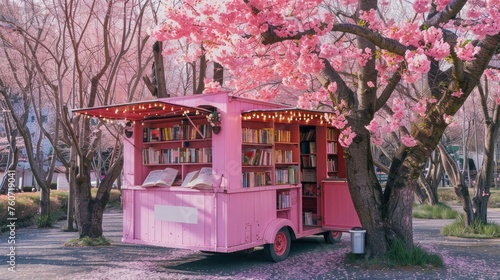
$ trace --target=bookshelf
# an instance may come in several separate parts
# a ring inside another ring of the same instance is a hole
[[[339,162],[338,155],[338,130],[333,128],[328,127],[326,130],[326,143],[327,165],[327,177],[331,179],[339,178],[338,166]]]
[[[281,216],[286,215],[283,211],[290,211],[292,198],[291,191],[299,182],[299,164],[300,160],[298,123],[293,124],[276,122],[252,121],[242,121],[242,188],[267,187],[272,186],[279,187],[276,191],[276,210]]]
[[[189,172],[200,169],[203,167],[211,167],[212,163],[212,132],[210,126],[204,117],[192,117],[192,123],[185,120],[175,119],[157,119],[144,121],[142,124],[142,139],[141,157],[143,169],[143,176],[154,170],[164,169],[166,166],[179,170],[178,177],[174,183],[174,186],[180,186],[181,182]]]
[[[311,226],[316,225],[315,219],[312,218],[318,216],[318,174],[317,170],[318,158],[316,137],[317,131],[316,126],[300,126],[300,146],[301,168],[302,199],[303,219],[303,226]]]

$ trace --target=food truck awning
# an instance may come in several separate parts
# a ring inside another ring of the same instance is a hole
[[[78,109],[74,109],[73,112],[89,116],[107,119],[122,119],[135,121],[163,117],[177,117],[185,115],[194,115],[202,113],[209,114],[211,110],[205,107],[194,107],[176,104],[160,100],[151,100],[147,101],[140,101],[136,102],[112,105]]]
[[[316,110],[311,110],[293,107],[286,107],[282,108],[262,109],[254,109],[250,110],[242,111],[242,119],[258,119],[265,120],[271,118],[286,121],[310,121],[314,120],[321,121],[325,120],[325,114],[333,113],[328,111]]]

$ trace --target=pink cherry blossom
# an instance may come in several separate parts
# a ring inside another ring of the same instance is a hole
[[[368,131],[373,133],[379,130],[380,126],[376,119],[372,119],[369,125],[365,126],[365,127]]]
[[[447,5],[448,5],[451,0],[435,0],[434,3],[436,4],[436,8],[439,12],[440,11]]]
[[[219,92],[221,91],[221,87],[219,83],[211,79],[207,78],[204,79],[205,88],[203,92],[204,93],[214,93]]]
[[[378,31],[381,27],[385,26],[384,25],[383,21],[379,18],[377,11],[373,10],[375,9],[369,9],[371,10],[367,12],[361,11],[360,16],[361,19],[365,21],[369,24],[369,28],[373,30]]]
[[[341,146],[345,147],[349,147],[353,140],[356,135],[352,130],[350,126],[348,127],[340,133],[339,138],[339,140],[338,140]]]
[[[258,90],[258,95],[262,100],[269,101],[276,97],[276,95],[280,92],[276,89],[265,88]]]
[[[430,2],[429,0],[416,0],[415,2],[414,0],[413,6],[414,10],[418,13],[423,13],[427,12],[430,8],[431,7]]]
[[[442,34],[442,30],[434,27],[431,27],[426,30],[422,31],[423,39],[423,44],[422,49],[423,48],[426,55],[434,57],[434,59],[439,60],[443,59],[449,55],[449,49],[450,47],[448,43],[444,42]]]
[[[417,143],[413,137],[409,135],[404,135],[406,136],[401,137],[401,140],[403,144],[407,147],[413,147],[417,145]]]
[[[337,90],[337,83],[335,82],[333,82],[329,84],[328,87],[328,91],[332,92],[330,93],[335,93]]]
[[[383,144],[383,140],[381,136],[381,133],[379,132],[375,132],[377,133],[372,134],[370,139],[372,144],[379,146]]]
[[[481,49],[478,47],[474,47],[470,41],[467,41],[463,38],[459,38],[457,44],[455,48],[455,53],[456,51],[458,57],[463,60],[466,61],[471,61],[475,59],[474,56]]]
[[[420,100],[415,106],[411,109],[420,116],[422,117],[425,116],[426,109],[427,105],[426,99],[422,99],[424,100]]]
[[[486,69],[484,73],[491,81],[500,81],[500,70],[498,69]]]
[[[393,112],[393,116],[392,117],[397,120],[402,120],[405,116],[405,111],[406,109],[404,100],[398,98],[394,98],[393,101],[392,108]]]
[[[407,60],[408,66],[408,71],[412,72],[421,73],[427,73],[430,69],[430,62],[427,57],[424,53],[423,49],[420,48],[415,51],[407,51],[405,55],[405,59]]]
[[[415,47],[419,45],[420,36],[416,36],[416,34],[420,34],[419,25],[417,22],[403,22],[396,26],[396,25],[390,27],[384,30],[384,35],[385,35],[393,39],[398,40],[402,44],[408,46],[415,46]]]
[[[324,119],[333,126],[338,129],[344,129],[348,123],[344,115],[338,110],[335,110],[331,113],[325,113],[324,115]]]
[[[459,90],[452,93],[451,96],[453,96],[459,98],[463,95],[463,93],[461,89],[459,89]]]
[[[455,121],[453,116],[452,116],[445,114],[443,116],[445,123],[449,125],[450,124],[451,124]]]

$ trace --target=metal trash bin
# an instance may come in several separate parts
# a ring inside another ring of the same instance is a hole
[[[352,253],[357,254],[364,254],[365,252],[365,238],[366,230],[363,229],[359,227],[355,227],[350,230],[349,229],[351,240],[351,247]]]

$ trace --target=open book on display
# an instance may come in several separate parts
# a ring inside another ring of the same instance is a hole
[[[193,171],[188,173],[185,178],[181,186],[182,187],[190,188],[205,189],[211,189],[213,184],[213,181],[212,168],[208,167],[204,167],[199,170]]]
[[[156,187],[154,186],[163,187],[168,187],[172,186],[177,176],[178,172],[178,170],[171,168],[164,168],[166,169],[158,170],[154,170],[150,172],[144,181],[142,185],[142,187]]]

